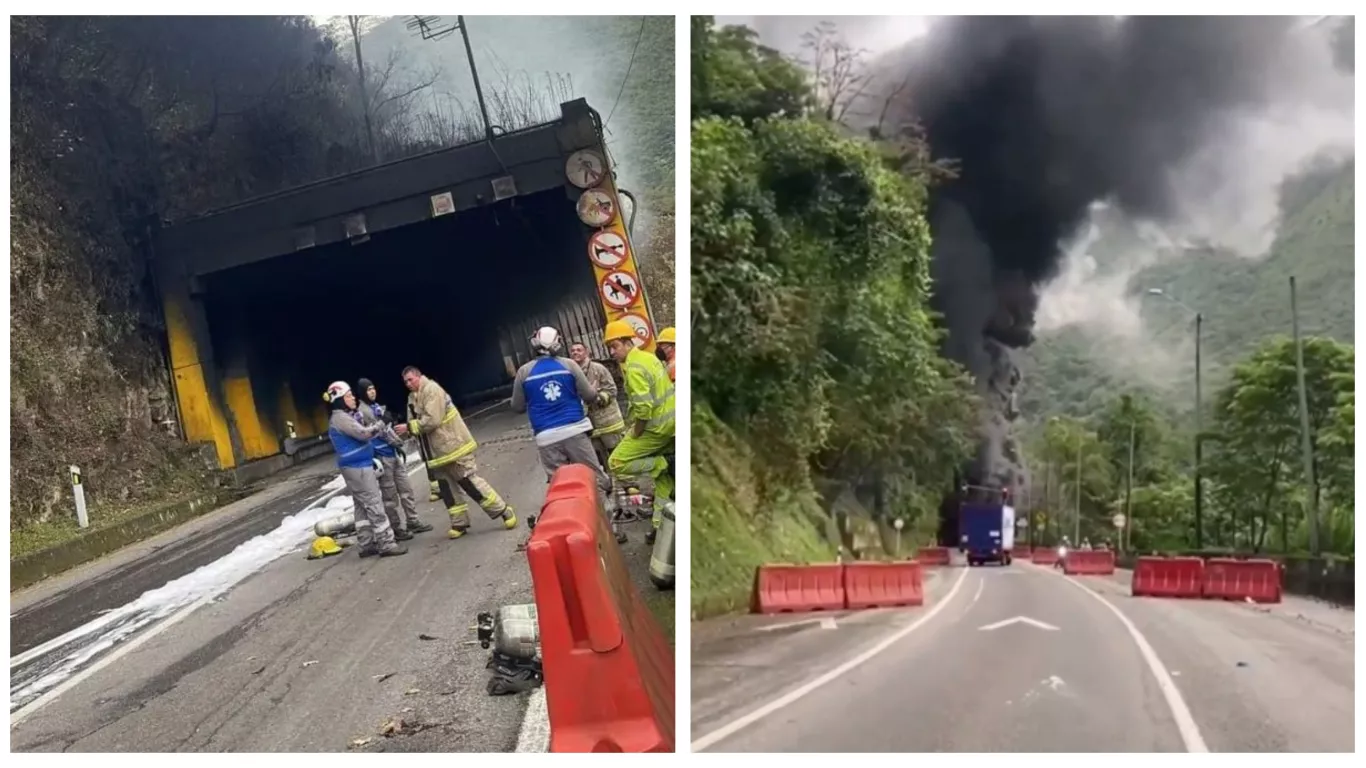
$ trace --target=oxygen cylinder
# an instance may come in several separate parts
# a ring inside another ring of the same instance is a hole
[[[537,656],[539,643],[539,630],[535,603],[501,607],[495,615],[494,632],[494,648],[497,652],[514,658],[525,659],[532,659]]]
[[[673,589],[675,581],[675,511],[673,501],[664,503],[661,513],[661,521],[651,553],[649,568],[649,575],[652,582],[661,590]]]
[[[338,538],[355,534],[355,519],[353,513],[347,512],[330,518],[325,518],[314,525],[315,536]]]

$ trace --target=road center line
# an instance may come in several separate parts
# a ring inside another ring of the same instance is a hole
[[[985,578],[979,578],[977,588],[972,599],[969,607],[976,604],[982,595],[985,583]]]
[[[928,622],[949,604],[961,587],[970,570],[964,567],[949,592],[913,623],[901,629],[865,652],[767,704],[740,717],[723,726],[692,741],[690,747],[691,752],[700,752],[783,708],[792,704],[825,685],[869,661]]]
[[[1208,748],[1188,707],[1169,672],[1145,637],[1122,611],[1103,596],[1078,580],[1049,570],[1050,574],[1057,575],[1100,602],[1122,623],[1134,642],[1161,690],[1178,728],[1187,751],[1193,753],[1209,753]]]

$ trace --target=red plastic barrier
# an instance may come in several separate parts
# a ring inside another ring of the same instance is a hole
[[[1197,598],[1202,596],[1205,571],[1204,561],[1197,557],[1177,557],[1169,558],[1144,556],[1138,558],[1134,566],[1130,592],[1134,596]]]
[[[825,610],[841,610],[845,608],[844,565],[833,564],[800,565],[782,564],[761,565],[756,571],[752,609],[756,613],[769,614],[787,612],[801,612]]]
[[[922,566],[918,561],[911,561],[891,563],[868,562],[852,563],[844,565],[844,588],[847,606],[851,609],[887,607],[920,606],[924,604],[924,596]]]
[[[1238,560],[1222,558],[1211,558],[1205,565],[1202,593],[1205,598],[1242,600],[1249,599],[1261,603],[1280,603],[1282,598],[1282,587],[1281,570],[1279,564],[1270,560]]]
[[[592,469],[578,464],[562,467],[553,475],[547,498],[526,549],[538,616],[552,752],[673,752],[675,748],[675,658],[667,638],[641,598],[625,566],[623,556],[600,511]]]
[[[1114,551],[1110,550],[1068,550],[1063,560],[1063,570],[1066,575],[1109,575],[1114,573],[1115,565]]]
[[[1041,565],[1051,566],[1057,563],[1058,559],[1057,549],[1053,548],[1035,547],[1031,554],[1031,560],[1035,563]]]
[[[1017,547],[1011,550],[1011,555],[1012,559],[1025,560],[1032,560],[1031,550],[1027,547]]]
[[[942,565],[946,566],[951,564],[951,556],[950,549],[946,547],[922,547],[918,549],[915,559],[923,565],[927,565],[938,566]]]

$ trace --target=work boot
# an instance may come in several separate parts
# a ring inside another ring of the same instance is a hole
[[[409,552],[408,548],[395,545],[393,547],[379,551],[378,553],[380,557],[392,557],[405,555]]]
[[[409,533],[414,534],[429,532],[434,530],[433,526],[419,521],[409,521],[408,528]]]
[[[363,558],[375,556],[381,553],[379,551],[376,547],[370,546],[372,547],[363,547],[359,549],[359,557]]]
[[[656,537],[656,529],[651,529],[644,537],[646,545],[652,547],[655,541]]]
[[[396,541],[407,541],[413,539],[413,534],[407,531],[397,530],[394,533]]]
[[[448,532],[448,538],[454,540],[463,537],[469,533],[469,528],[460,528],[452,527]]]
[[[516,528],[518,520],[511,505],[508,505],[502,516],[503,524],[506,530],[511,530]]]

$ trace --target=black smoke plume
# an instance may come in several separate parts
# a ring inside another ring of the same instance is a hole
[[[915,118],[925,130],[934,156],[958,160],[958,177],[936,190],[931,207],[936,308],[944,314],[950,337],[945,351],[972,371],[988,404],[979,459],[966,478],[969,482],[1020,487],[1027,481],[1012,436],[1015,393],[1021,379],[1011,351],[1031,344],[1040,287],[1059,270],[1062,245],[1086,219],[1090,204],[1105,200],[1133,218],[1161,221],[1178,214],[1175,176],[1185,163],[1243,114],[1262,108],[1272,97],[1283,63],[1281,49],[1296,44],[1293,18],[960,17],[939,21],[926,38],[881,59],[884,72],[910,72],[909,112],[893,119]]]

